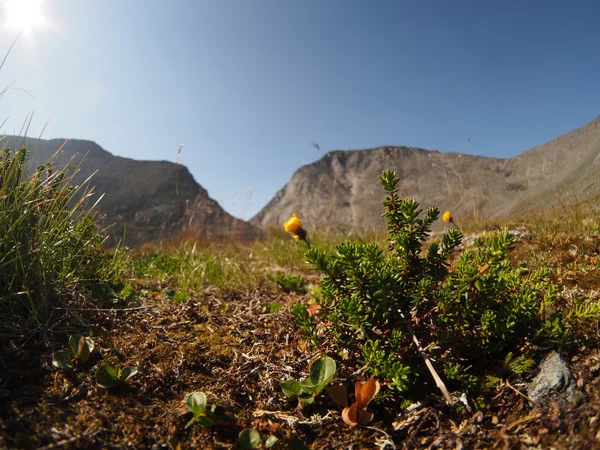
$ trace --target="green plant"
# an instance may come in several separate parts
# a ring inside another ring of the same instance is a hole
[[[266,448],[270,448],[274,446],[279,440],[276,436],[272,435],[270,435],[265,441],[265,446]]]
[[[238,438],[238,443],[241,449],[252,449],[259,448],[261,444],[261,435],[257,430],[253,429],[244,429],[239,433]],[[264,444],[266,448],[270,448],[274,446],[278,441],[277,437],[271,435],[265,440]]]
[[[302,276],[291,274],[284,274],[279,271],[277,271],[275,276],[268,274],[266,276],[269,280],[281,287],[284,292],[288,293],[292,292],[299,293],[307,293],[306,283]]]
[[[283,305],[281,302],[272,302],[274,303],[265,304],[261,305],[257,310],[261,313],[276,313],[282,309]]]
[[[188,395],[186,399],[186,405],[193,416],[190,421],[186,424],[185,429],[197,422],[204,427],[210,427],[215,424],[214,415],[217,406],[213,404],[210,408],[207,409],[207,400],[206,395],[202,392],[198,391]]]
[[[126,385],[131,378],[139,372],[136,368],[128,367],[120,368],[122,367],[115,367],[107,363],[98,364],[96,375],[96,381],[98,385],[106,389],[112,389]]]
[[[59,351],[54,354],[52,364],[56,367],[64,370],[73,368],[76,363],[80,362],[84,363],[89,360],[90,355],[94,348],[94,342],[91,338],[83,336],[79,334],[75,334],[69,337],[69,351]]]
[[[259,447],[261,442],[261,438],[260,434],[257,430],[253,429],[244,429],[239,433],[238,440],[239,445],[243,449],[254,449]]]
[[[449,229],[437,242],[426,242],[433,223],[439,218],[439,209],[432,207],[423,214],[416,200],[398,198],[398,179],[393,171],[385,171],[380,178],[388,197],[383,201],[388,234],[387,253],[373,243],[341,242],[333,255],[314,248],[307,253],[308,261],[324,274],[320,293],[316,295],[317,307],[311,315],[302,303],[295,304],[291,311],[304,336],[317,346],[324,345],[346,355],[347,364],[362,368],[365,373],[386,381],[388,386],[402,392],[427,390],[427,378],[432,377],[449,402],[449,394],[439,371],[452,383],[474,395],[481,395],[493,370],[523,372],[529,367],[532,349],[528,342],[550,340],[562,345],[571,338],[569,324],[599,317],[598,310],[593,306],[581,307],[566,313],[558,307],[556,289],[549,281],[550,271],[543,268],[525,274],[511,266],[506,255],[516,241],[507,231],[491,234],[480,241],[478,246],[462,253],[452,267],[449,258],[461,242],[463,234],[456,228]],[[511,351],[507,364],[502,364]]]
[[[327,356],[323,356],[312,362],[309,372],[309,377],[301,381],[293,380],[294,379],[285,381],[280,384],[283,392],[287,395],[292,396],[296,396],[301,403],[308,404],[313,403],[315,396],[323,390],[335,376],[336,368],[336,364],[334,360]]]
[[[74,168],[64,167],[56,170],[50,162],[40,166],[29,175],[27,167],[27,151],[24,147],[15,151],[5,148],[0,151],[0,308],[2,315],[0,327],[21,334],[49,321],[56,302],[64,292],[77,287],[88,288],[91,283],[112,279],[118,276],[118,262],[103,249],[104,238],[96,231],[96,217],[87,204],[92,193],[87,187],[88,182],[80,183],[78,187],[71,187]]]
[[[134,298],[134,290],[132,286],[121,281],[110,282],[104,281],[106,282],[97,282],[91,284],[90,295],[96,300],[109,305],[117,305],[120,303],[126,303]]]
[[[201,291],[208,285],[213,286],[223,291],[245,288],[259,281],[259,277],[256,262],[247,260],[231,246],[226,248],[207,247],[196,244],[183,243],[169,247],[131,252],[128,256],[127,263],[128,271],[132,277],[145,279],[149,278],[171,286],[173,292],[169,296],[178,302],[185,302],[188,290]]]

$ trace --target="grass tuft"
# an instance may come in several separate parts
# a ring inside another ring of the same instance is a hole
[[[54,304],[61,293],[77,286],[86,286],[94,282],[115,276],[115,262],[103,249],[104,238],[96,232],[95,214],[84,209],[92,193],[85,186],[71,187],[73,174],[69,174],[67,167],[55,171],[50,162],[40,166],[31,174],[27,173],[27,151],[24,147],[16,151],[4,147],[0,156],[0,310],[2,314],[0,321],[0,331],[21,335],[26,331],[46,325],[52,314]]]

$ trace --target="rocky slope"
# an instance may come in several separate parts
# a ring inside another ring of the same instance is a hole
[[[72,180],[76,185],[84,182],[90,175],[94,174],[90,183],[96,194],[92,201],[105,194],[98,205],[102,226],[110,226],[111,245],[123,240],[125,245],[133,246],[146,242],[167,241],[181,236],[199,239],[222,239],[229,238],[252,239],[258,233],[254,227],[226,213],[217,203],[208,196],[208,192],[196,182],[185,166],[165,161],[141,161],[115,156],[91,141],[58,139],[48,140],[30,138],[25,142],[31,157],[31,168],[35,168],[52,157],[52,161],[58,166],[68,165],[79,169]],[[9,136],[4,138],[2,145],[14,149],[21,144],[21,139]]]
[[[306,223],[320,227],[340,228],[347,231],[383,228],[381,203],[383,192],[378,182],[378,177],[384,169],[394,169],[400,177],[400,196],[418,199],[422,207],[437,206],[442,210],[449,209],[459,218],[490,218],[510,215],[522,208],[546,205],[559,194],[580,197],[600,192],[600,116],[591,123],[510,159],[489,158],[455,153],[443,153],[415,148],[385,146],[372,149],[349,151],[331,151],[319,160],[296,171],[290,181],[250,222],[262,228],[279,225],[293,213],[300,215]]]

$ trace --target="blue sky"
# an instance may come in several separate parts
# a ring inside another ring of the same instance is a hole
[[[16,87],[0,100],[0,123],[8,116],[2,132],[18,132],[29,111],[35,113],[29,135],[36,137],[49,119],[43,137],[91,139],[113,154],[139,159],[175,160],[179,146],[184,143],[180,161],[229,213],[248,219],[267,203],[300,166],[320,158],[327,150],[368,148],[383,145],[402,145],[499,157],[513,156],[591,121],[600,113],[600,1],[336,0],[105,0],[96,2],[76,0],[44,0],[40,9],[46,21],[21,35],[0,74],[0,86]],[[6,25],[5,8],[0,8],[0,53],[5,54],[18,31]],[[310,146],[316,141],[324,151]]]

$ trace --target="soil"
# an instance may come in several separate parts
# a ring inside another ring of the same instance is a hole
[[[285,293],[266,281],[252,290],[222,295],[211,289],[183,303],[176,303],[165,294],[166,287],[143,279],[137,286],[138,299],[124,307],[100,308],[90,300],[74,296],[50,329],[39,331],[34,337],[3,340],[0,357],[0,448],[135,449],[238,449],[238,433],[247,428],[259,430],[263,443],[271,435],[279,439],[273,448],[348,449],[394,448],[503,449],[600,449],[600,354],[597,348],[580,348],[569,361],[579,389],[585,393],[586,400],[575,406],[556,396],[535,407],[528,399],[521,380],[503,380],[486,410],[477,412],[446,406],[436,397],[407,407],[384,398],[368,406],[376,416],[367,426],[350,427],[341,420],[341,409],[323,393],[312,405],[299,406],[297,400],[282,393],[279,382],[303,377],[319,352],[301,337],[288,310],[297,301],[308,302],[308,296]],[[66,372],[52,366],[52,353],[66,348],[69,334],[80,333],[91,336],[96,345],[90,360]],[[99,361],[137,368],[138,372],[126,385],[114,391],[99,387],[94,378]],[[185,402],[187,394],[204,391],[210,404],[216,405],[214,427],[206,428],[197,423],[185,428],[191,417]],[[338,371],[338,379],[355,381],[357,375]]]

